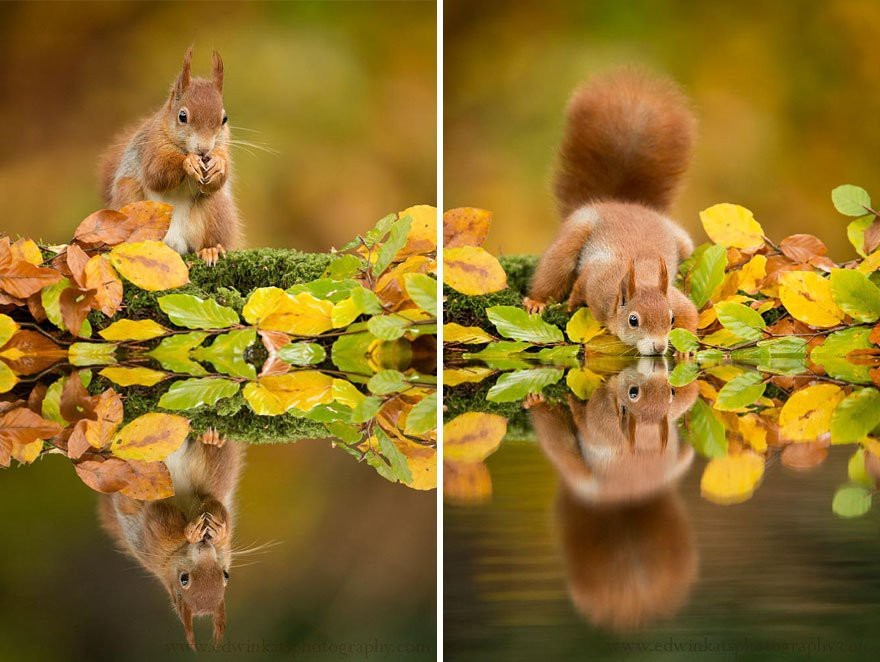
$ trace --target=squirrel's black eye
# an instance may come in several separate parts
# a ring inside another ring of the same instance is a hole
[[[639,319],[637,315],[635,314],[631,314],[628,319],[629,325],[634,328],[637,328],[639,325]]]
[[[221,124],[223,125],[227,124],[228,120],[228,116],[224,113]]]
[[[639,396],[639,387],[637,386],[631,386],[628,391],[628,395],[631,400],[636,400]]]
[[[186,109],[185,108],[180,110],[178,115],[178,119],[181,124],[186,124],[188,120],[188,114]]]
[[[675,314],[673,313],[671,313],[671,325],[674,326],[676,321]]]
[[[224,582],[228,582],[230,578],[229,572],[224,570],[223,575],[224,578]]]
[[[179,581],[182,587],[184,587],[188,586],[189,582],[189,573],[181,573],[180,578],[179,576]]]

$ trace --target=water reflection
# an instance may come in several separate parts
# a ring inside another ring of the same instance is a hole
[[[99,505],[101,523],[120,549],[131,556],[163,585],[184,628],[188,644],[195,649],[193,616],[210,615],[213,621],[214,646],[221,644],[226,625],[225,594],[232,568],[235,497],[244,456],[244,445],[227,442],[212,431],[197,438],[189,437],[182,446],[164,460],[173,481],[174,495],[162,500],[142,501],[117,493],[102,495]]]

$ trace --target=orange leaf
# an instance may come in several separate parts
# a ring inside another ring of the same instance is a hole
[[[0,290],[16,297],[24,299],[39,291],[44,287],[51,285],[61,280],[62,274],[54,269],[36,266],[26,260],[16,259],[11,250],[8,237],[0,239]]]
[[[484,242],[489,230],[492,218],[492,212],[476,208],[467,207],[449,210],[444,213],[443,220],[444,249],[466,246],[481,246]]]
[[[121,489],[121,493],[130,498],[140,500],[154,500],[167,498],[174,495],[173,481],[167,467],[162,461],[148,462],[132,460],[128,462],[132,475],[126,486]]]
[[[99,492],[106,493],[118,492],[125,487],[133,477],[133,471],[128,463],[118,458],[102,458],[96,455],[94,459],[90,459],[78,462],[74,464],[76,472],[86,485]]]
[[[17,375],[28,375],[35,374],[66,358],[67,352],[41,333],[29,330],[19,330],[0,350],[0,356]]]
[[[60,312],[65,325],[73,335],[79,335],[82,325],[95,300],[96,290],[84,290],[77,287],[67,287],[61,294],[59,300]]]
[[[18,407],[0,414],[0,441],[16,444],[28,444],[40,439],[48,439],[60,433],[62,428],[55,422],[44,419],[39,415],[25,407]]]
[[[120,212],[128,216],[134,226],[133,232],[124,240],[130,243],[144,241],[162,241],[167,233],[171,223],[173,207],[167,204],[149,201],[140,201],[121,207]]]
[[[126,241],[135,229],[134,221],[125,214],[114,210],[105,209],[94,212],[84,219],[74,232],[74,240],[88,247],[98,247],[105,244],[112,246]]]
[[[89,259],[84,269],[84,288],[96,290],[95,299],[96,306],[104,315],[111,317],[118,311],[122,303],[123,291],[122,282],[110,263],[109,258],[104,255],[97,255]]]
[[[66,250],[66,263],[72,278],[77,285],[85,289],[84,284],[84,271],[86,264],[90,258],[77,244],[70,244]],[[80,328],[78,326],[69,328]]]
[[[824,256],[827,252],[827,248],[823,242],[815,236],[808,234],[796,234],[785,238],[779,244],[781,250],[783,254],[795,262],[808,262],[812,257]]]

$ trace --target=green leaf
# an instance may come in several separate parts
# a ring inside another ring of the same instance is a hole
[[[461,357],[465,360],[479,360],[496,369],[504,370],[525,369],[530,365],[521,357],[521,353],[534,346],[527,342],[521,341],[497,341],[489,344],[479,352],[465,353]]]
[[[512,306],[494,306],[486,309],[486,315],[503,337],[540,344],[562,343],[564,339],[562,332],[559,328],[543,321],[539,314],[529,314],[523,309]]]
[[[869,195],[866,190],[860,187],[852,185],[842,185],[833,189],[831,193],[832,202],[837,211],[847,216],[862,216],[867,212],[866,208],[871,208],[871,200]]]
[[[71,285],[71,281],[67,278],[63,278],[54,284],[43,288],[40,292],[41,302],[48,319],[57,327],[62,330],[67,330],[62,317],[60,309],[60,299],[61,293]]]
[[[678,363],[668,376],[668,383],[675,388],[679,388],[687,385],[693,382],[699,375],[701,369],[698,363],[690,361]]]
[[[842,401],[833,412],[831,420],[831,438],[832,444],[839,444],[850,443],[859,441],[869,434],[880,422],[880,392],[873,388],[864,388],[853,392]]]
[[[545,363],[554,364],[558,366],[566,366],[575,367],[579,364],[578,359],[579,353],[581,348],[577,345],[563,345],[565,346],[546,347],[537,352],[536,358]]]
[[[337,421],[323,423],[332,435],[348,445],[359,443],[363,437],[363,433],[359,426],[353,425],[349,423]]]
[[[744,340],[754,341],[763,337],[763,330],[766,324],[760,314],[756,311],[741,303],[723,302],[714,305],[718,319],[724,327]]]
[[[846,358],[849,353],[856,349],[868,349],[874,346],[869,340],[870,328],[857,327],[834,332],[827,337],[824,343],[814,348],[810,354],[810,360],[823,368],[829,376],[853,383],[871,384],[870,366],[856,365]]]
[[[713,292],[723,280],[727,263],[727,253],[725,247],[721,245],[712,245],[705,250],[695,262],[693,267],[688,276],[689,292],[690,297],[699,310],[709,301]]]
[[[352,278],[362,270],[366,269],[366,263],[361,257],[351,254],[337,256],[331,261],[323,275],[325,277],[340,280]]]
[[[853,485],[847,485],[838,489],[834,496],[832,504],[832,509],[835,514],[844,518],[852,518],[861,516],[868,512],[871,506],[872,498],[871,494],[865,487]]]
[[[382,306],[381,301],[377,295],[373,291],[361,286],[352,289],[350,295],[356,304],[364,313],[373,315],[382,311]]]
[[[854,483],[870,489],[874,489],[874,480],[867,471],[865,464],[865,449],[859,448],[852,456],[848,463],[848,478]]]
[[[200,347],[192,351],[192,357],[200,361],[207,361],[211,363],[216,371],[235,377],[240,377],[252,380],[256,379],[256,372],[254,366],[246,362],[244,357],[246,349],[256,341],[256,328],[249,328],[229,332],[216,337],[213,343],[207,347]]]
[[[700,342],[696,335],[686,329],[680,328],[676,328],[670,331],[668,338],[671,345],[678,351],[688,353],[696,351],[700,346]]]
[[[369,396],[364,399],[351,410],[350,420],[354,423],[364,423],[374,418],[377,414],[383,403],[383,399],[373,396]]]
[[[715,409],[723,411],[735,411],[752,404],[763,395],[766,387],[761,373],[754,371],[747,371],[731,380],[722,387],[714,404]]]
[[[493,402],[511,402],[521,400],[530,394],[540,392],[546,386],[558,382],[563,374],[563,370],[554,368],[536,368],[534,369],[518,370],[514,372],[502,374],[488,392],[486,396],[487,400]]]
[[[322,278],[314,281],[294,285],[285,290],[289,294],[294,295],[303,292],[308,292],[318,299],[330,301],[336,303],[349,297],[354,289],[363,287],[356,280],[350,279],[339,280],[330,278]]]
[[[221,378],[196,378],[174,382],[167,392],[162,395],[158,403],[159,407],[170,410],[187,410],[196,408],[203,405],[212,406],[222,399],[234,396],[238,393],[240,386],[237,382]]]
[[[388,436],[380,427],[376,426],[374,429],[382,456],[389,462],[391,470],[391,475],[398,481],[402,483],[407,483],[412,482],[412,475],[405,456]]]
[[[368,383],[368,388],[370,392],[376,395],[384,395],[399,392],[410,386],[402,372],[395,370],[382,370],[371,377]]]
[[[326,351],[322,346],[316,343],[304,342],[296,342],[284,346],[279,349],[277,353],[278,357],[285,362],[300,366],[313,365],[322,362],[326,357]]]
[[[407,416],[404,433],[407,435],[422,435],[435,429],[437,425],[437,393],[435,392],[422,399],[412,408]]]
[[[689,422],[690,440],[696,451],[701,455],[708,458],[720,458],[727,455],[728,445],[724,426],[708,404],[703,399],[698,399],[689,413]]]
[[[239,323],[239,316],[233,309],[220,305],[212,299],[203,299],[189,294],[171,294],[157,298],[160,308],[176,326],[194,329],[221,329],[230,327]]]
[[[392,263],[396,255],[406,244],[412,219],[408,215],[396,221],[391,225],[388,237],[379,249],[378,255],[372,269],[373,276],[378,277]]]
[[[373,370],[370,366],[369,359],[370,348],[374,340],[372,334],[365,332],[363,333],[354,333],[340,336],[333,344],[331,350],[331,361],[340,371],[354,375],[361,374],[361,375],[372,374]],[[352,331],[366,327],[366,324],[360,324],[348,328]]]
[[[859,255],[866,258],[867,254],[864,248],[864,235],[867,228],[871,226],[875,219],[872,213],[856,219],[847,225],[847,237]]]
[[[367,327],[371,334],[377,338],[384,340],[395,340],[403,336],[410,324],[408,320],[392,315],[374,315],[367,323]]]
[[[109,365],[117,363],[117,359],[115,355],[115,351],[118,346],[114,343],[99,343],[78,342],[71,344],[68,348],[68,360],[71,365],[79,367],[97,365]]]
[[[437,281],[433,278],[425,274],[417,273],[411,273],[404,276],[405,287],[411,299],[423,310],[436,317],[438,312],[437,303],[438,299],[437,288]]]
[[[861,322],[872,323],[880,318],[880,289],[865,275],[859,271],[846,269],[833,269],[830,278],[833,300],[846,313]]]
[[[190,358],[190,351],[199,346],[209,334],[199,331],[177,334],[164,338],[157,347],[146,354],[158,362],[166,370],[180,374],[199,376],[207,374],[205,368]]]

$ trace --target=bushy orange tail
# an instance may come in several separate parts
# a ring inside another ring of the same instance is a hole
[[[687,98],[671,80],[653,77],[641,71],[623,70],[592,80],[575,91],[568,105],[565,133],[560,148],[559,166],[554,180],[554,190],[563,219],[579,206],[595,200],[613,200],[639,203],[661,211],[667,210],[689,162],[696,129],[696,120]]]

